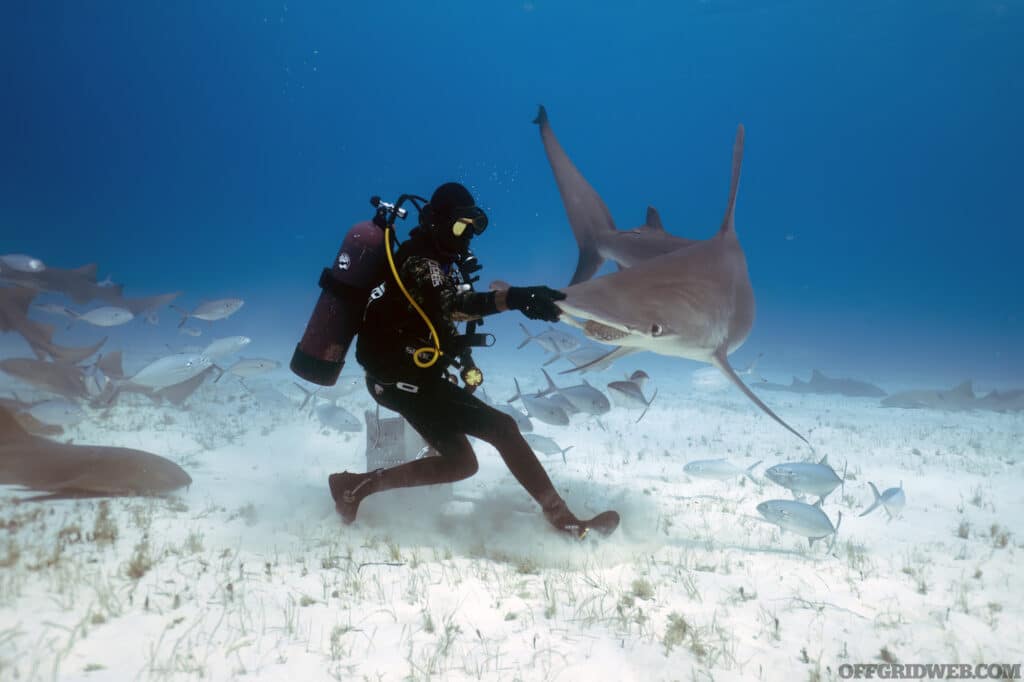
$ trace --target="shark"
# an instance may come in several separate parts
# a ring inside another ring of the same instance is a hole
[[[32,288],[14,287],[0,287],[0,332],[14,332],[21,335],[39,360],[52,359],[56,361],[68,363],[77,363],[94,354],[105,342],[106,338],[91,346],[85,347],[65,347],[55,344],[52,339],[55,330],[53,326],[38,322],[28,317],[29,306],[38,292]]]
[[[0,371],[36,388],[73,400],[89,400],[91,396],[87,387],[85,371],[80,367],[66,363],[48,362],[31,358],[7,358],[0,361]]]
[[[735,229],[735,210],[745,138],[744,126],[738,126],[733,149],[730,190],[724,218],[715,236],[704,240],[683,239],[666,233],[656,211],[649,211],[647,224],[629,232],[617,232],[605,204],[560,148],[542,106],[536,121],[581,253],[570,285],[562,290],[567,298],[557,303],[563,314],[560,320],[580,329],[590,339],[616,347],[605,356],[606,361],[644,350],[709,363],[717,368],[762,411],[805,443],[805,437],[779,417],[742,381],[728,361],[728,355],[742,346],[754,324],[755,302],[745,257]],[[613,259],[621,270],[591,279],[605,259]]]
[[[31,289],[63,294],[79,305],[84,305],[94,300],[102,300],[115,306],[122,297],[123,286],[119,284],[105,285],[96,282],[97,267],[94,263],[72,269],[65,269],[49,267],[37,272],[27,272],[11,270],[4,270],[0,277],[14,284]]]
[[[934,409],[950,411],[957,411],[974,409],[977,405],[971,381],[966,381],[951,389],[929,390],[910,390],[892,394],[882,400],[880,404],[884,407],[892,407],[910,409]]]
[[[870,383],[854,379],[829,377],[817,369],[813,369],[810,381],[803,381],[794,376],[790,385],[777,384],[766,382],[758,383],[758,388],[765,390],[783,391],[804,394],[836,394],[851,397],[884,397],[888,394],[882,389]]]
[[[181,467],[169,460],[153,453],[127,448],[93,445],[73,445],[60,443],[28,433],[8,410],[0,407],[0,485],[17,485],[40,494],[28,499],[37,501],[89,497],[165,495],[191,484],[192,479]]]

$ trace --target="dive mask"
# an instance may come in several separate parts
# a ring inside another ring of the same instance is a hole
[[[454,236],[461,237],[467,230],[471,229],[475,235],[479,235],[483,233],[488,224],[488,219],[483,210],[475,206],[457,208],[453,217],[452,232]]]

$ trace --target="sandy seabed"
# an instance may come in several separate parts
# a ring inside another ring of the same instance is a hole
[[[568,427],[535,426],[571,451],[543,459],[558,487],[581,517],[612,507],[622,512],[622,526],[612,538],[574,543],[555,536],[491,447],[479,442],[480,473],[448,489],[395,491],[368,498],[355,525],[342,526],[325,485],[330,471],[364,469],[365,435],[327,432],[294,408],[202,393],[188,412],[128,403],[68,432],[74,441],[150,449],[184,465],[195,483],[176,497],[25,503],[10,489],[0,499],[0,680],[833,680],[844,663],[1020,663],[1024,656],[1024,498],[1024,416],[987,413],[949,413],[881,409],[876,400],[772,395],[770,405],[814,443],[813,453],[735,393],[700,394],[664,385],[644,421],[620,407],[598,420],[577,415]],[[771,482],[696,480],[682,473],[686,461],[725,457],[742,469],[762,459],[754,474],[782,461],[815,461],[825,454],[838,471],[847,466],[847,483],[829,496],[823,509],[840,527],[834,548],[783,532],[759,519],[757,502],[791,495]],[[882,489],[903,483],[908,503],[901,517],[888,523],[884,509],[859,517],[872,500],[869,480]],[[359,393],[340,402],[359,416],[370,400]],[[491,379],[511,395],[511,377]]]

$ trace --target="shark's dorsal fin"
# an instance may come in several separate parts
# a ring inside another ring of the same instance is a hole
[[[5,287],[0,291],[0,295],[2,295],[10,301],[22,314],[27,315],[31,303],[38,294],[38,291],[29,287],[22,287],[14,286],[12,287]]]
[[[737,130],[734,146],[732,164],[732,171],[730,191],[727,207],[719,233],[721,235],[735,232],[735,224],[734,217],[736,200],[742,162],[745,131],[742,123]]]
[[[107,376],[114,379],[120,379],[124,378],[122,358],[122,352],[117,350],[100,357],[95,365]]]
[[[71,271],[92,281],[95,282],[97,274],[97,263],[92,263],[74,269]]]
[[[827,454],[823,456],[819,462],[819,464],[824,465],[828,464],[827,463]]]
[[[0,444],[12,443],[25,441],[33,438],[21,425],[10,411],[0,407]]]
[[[658,212],[653,206],[648,206],[646,214],[645,224],[654,229],[660,231],[664,231],[664,228]]]
[[[952,389],[951,393],[962,395],[973,398],[974,394],[972,386],[972,380],[967,380]]]
[[[811,383],[820,382],[826,380],[826,378],[821,371],[816,369],[812,369],[811,379],[810,381]]]

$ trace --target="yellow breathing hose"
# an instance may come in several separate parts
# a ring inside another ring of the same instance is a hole
[[[409,293],[401,280],[393,259],[390,237],[391,227],[386,227],[385,232],[385,244],[388,263],[395,280],[405,297],[427,325],[433,342],[433,347],[424,347],[414,350],[413,359],[415,365],[420,368],[428,368],[434,365],[442,354],[436,329],[427,315]],[[421,353],[429,355],[429,360],[424,361],[419,358]]]

